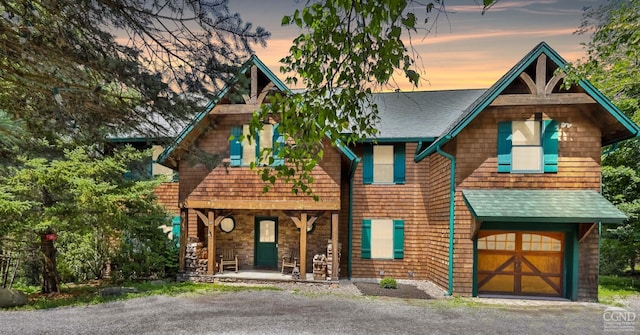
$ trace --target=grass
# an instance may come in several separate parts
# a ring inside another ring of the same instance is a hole
[[[155,283],[149,282],[126,282],[116,285],[109,285],[105,283],[74,284],[62,285],[61,293],[45,295],[39,293],[40,288],[35,286],[14,286],[14,288],[22,291],[29,296],[29,303],[24,306],[12,308],[11,310],[27,310],[46,309],[67,306],[75,306],[96,304],[154,295],[164,295],[173,296],[183,294],[218,293],[252,290],[281,290],[273,286],[244,286],[182,282],[178,283],[174,282]],[[600,276],[599,295],[600,303],[609,305],[622,306],[620,300],[636,295],[640,295],[640,278],[611,276]],[[431,305],[440,305],[448,307],[479,307],[485,305],[479,302],[457,297],[451,299],[430,301]],[[128,293],[117,296],[99,296],[100,289],[111,286],[131,287],[136,289],[137,293]],[[294,292],[312,296],[315,294],[306,293]]]
[[[640,278],[632,277],[604,276],[600,276],[599,291],[598,289],[599,301],[602,303],[611,305],[622,306],[619,300],[635,295],[640,295]]]
[[[217,284],[184,282],[179,283],[171,282],[167,282],[159,284],[148,282],[128,282],[117,285],[94,284],[66,285],[62,286],[60,294],[39,294],[39,287],[13,287],[24,292],[29,295],[29,301],[27,305],[19,307],[12,308],[12,310],[29,310],[46,309],[67,306],[76,306],[97,304],[140,297],[158,295],[164,295],[173,296],[182,294],[197,293],[212,293],[235,292],[250,290],[279,290],[279,288],[271,286],[241,286]],[[124,287],[131,287],[136,289],[137,293],[127,293],[117,296],[100,296],[100,289],[113,286]]]

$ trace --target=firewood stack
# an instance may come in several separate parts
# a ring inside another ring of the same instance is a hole
[[[316,254],[313,258],[313,276],[314,280],[324,280],[326,275],[327,266],[326,257],[324,254]]]
[[[191,273],[199,275],[207,273],[207,267],[208,263],[207,254],[207,248],[203,248],[201,242],[195,242],[193,243],[188,243],[186,247],[185,258],[185,270],[187,273]]]
[[[328,240],[327,250],[326,273],[326,278],[327,280],[331,280],[333,274],[332,273],[334,257],[332,242],[331,240]],[[338,244],[338,249],[337,254],[335,260],[338,264],[338,270],[339,268],[340,259],[341,253],[341,243]]]

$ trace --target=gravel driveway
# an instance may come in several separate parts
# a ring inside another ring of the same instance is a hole
[[[489,301],[498,304],[489,306],[472,299],[466,305],[451,299],[429,300],[406,300],[391,298],[371,298],[345,293],[344,288],[336,289],[312,290],[284,287],[284,291],[246,291],[235,293],[218,293],[198,294],[175,297],[155,296],[84,307],[71,307],[34,311],[0,311],[0,334],[458,334],[601,334],[604,328],[603,313],[607,306],[588,303],[548,302],[516,303]]]

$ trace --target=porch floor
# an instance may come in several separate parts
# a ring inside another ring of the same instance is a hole
[[[233,271],[226,271],[223,273],[218,273],[214,274],[214,278],[227,278],[242,279],[263,280],[286,281],[295,281],[292,277],[291,273],[282,273],[278,271],[260,270],[239,270],[237,274]],[[313,281],[313,273],[306,273],[306,281]],[[303,279],[298,279],[297,281],[301,281]]]
[[[300,279],[293,279],[290,272],[282,274],[280,271],[272,270],[261,270],[251,269],[249,270],[239,270],[237,273],[231,270],[223,273],[215,273],[214,275],[182,273],[178,275],[179,279],[181,277],[186,280],[190,280],[210,282],[221,281],[245,281],[249,282],[262,281],[289,282],[303,282],[324,283],[329,284],[333,282],[326,280],[313,280],[313,273],[306,273],[306,280]]]

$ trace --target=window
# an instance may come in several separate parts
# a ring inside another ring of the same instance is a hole
[[[362,235],[361,258],[366,259],[402,259],[404,256],[404,220],[378,219],[364,219],[362,227]]]
[[[528,120],[526,121],[512,121],[500,122],[498,126],[498,172],[527,173],[558,172],[558,126],[556,121],[552,120]]]
[[[515,233],[504,233],[502,234],[488,235],[477,240],[477,250],[508,250],[512,251],[515,250],[515,244],[516,238]]]
[[[562,251],[562,241],[554,238],[542,235],[536,234],[522,233],[522,251],[550,251],[557,252]]]
[[[278,132],[278,125],[267,124],[257,133],[257,138],[252,138],[251,142],[248,140],[249,130],[249,125],[244,125],[241,127],[234,127],[231,129],[230,144],[230,152],[231,166],[247,166],[254,162],[259,165],[269,165],[270,156],[259,158],[263,149],[268,148],[272,149],[274,156],[277,155],[280,147],[284,144],[283,136]],[[284,160],[274,157],[274,161],[273,165],[282,165]]]
[[[380,145],[365,145],[363,149],[363,183],[366,184],[378,183],[383,184],[405,184],[405,143],[398,144]]]

